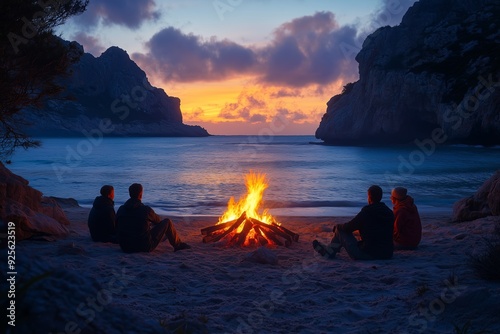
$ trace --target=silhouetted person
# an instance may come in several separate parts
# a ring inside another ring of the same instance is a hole
[[[179,238],[171,220],[167,218],[163,220],[157,215],[151,207],[145,205],[141,202],[143,194],[143,188],[141,184],[135,183],[129,187],[129,192],[130,198],[118,209],[117,216],[117,227],[120,247],[123,251],[128,253],[137,252],[152,252],[162,240],[168,239],[175,251],[191,248],[189,245],[183,242]]]
[[[313,242],[314,249],[323,256],[333,258],[344,247],[351,259],[358,260],[391,259],[393,253],[393,242],[392,237],[394,218],[393,212],[381,201],[383,192],[379,186],[373,185],[368,190],[368,205],[364,206],[360,212],[351,220],[344,224],[339,224],[333,227],[333,231],[334,235],[330,244],[325,245],[315,240]],[[360,240],[358,241],[352,233],[359,230]]]
[[[391,193],[391,200],[393,204],[393,210],[395,218],[393,232],[394,247],[397,249],[416,249],[421,241],[422,231],[421,219],[413,198],[407,194],[407,189],[403,187],[395,187]]]
[[[108,242],[117,243],[116,223],[115,219],[114,200],[114,188],[110,185],[105,185],[101,187],[100,192],[101,196],[96,197],[93,203],[93,207],[90,211],[88,219],[88,226],[92,240],[96,242]]]

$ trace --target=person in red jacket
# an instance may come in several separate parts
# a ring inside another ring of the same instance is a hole
[[[393,210],[395,218],[393,232],[393,238],[395,249],[416,249],[421,241],[422,227],[418,209],[414,203],[414,199],[411,196],[407,195],[407,189],[403,187],[395,187],[391,193],[391,200],[393,204]]]

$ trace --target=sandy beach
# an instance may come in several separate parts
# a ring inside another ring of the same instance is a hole
[[[86,224],[89,208],[65,207],[70,222],[70,237],[54,242],[28,240],[17,243],[18,291],[33,277],[39,277],[17,301],[17,331],[25,333],[165,333],[169,332],[184,333],[455,333],[455,327],[464,328],[469,322],[473,333],[485,329],[493,333],[500,333],[500,284],[479,279],[468,264],[470,255],[482,251],[485,239],[500,221],[500,217],[489,217],[466,223],[450,224],[449,217],[422,214],[423,239],[418,251],[396,251],[392,260],[355,262],[343,251],[333,260],[324,259],[312,249],[311,243],[315,238],[326,243],[330,238],[333,224],[347,221],[349,217],[277,217],[282,224],[300,235],[299,242],[287,247],[268,248],[263,253],[276,260],[275,264],[254,263],[248,258],[257,248],[225,248],[220,245],[202,243],[201,228],[215,224],[218,217],[171,217],[183,240],[191,245],[192,249],[174,253],[169,243],[162,243],[153,253],[125,254],[114,244],[92,243]]]

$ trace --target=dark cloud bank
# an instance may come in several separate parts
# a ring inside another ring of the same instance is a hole
[[[269,44],[263,47],[243,46],[228,40],[220,40],[216,38],[206,39],[190,34],[186,34],[173,27],[164,28],[153,36],[146,44],[147,53],[134,53],[132,57],[147,73],[153,73],[161,80],[180,82],[213,81],[249,74],[255,75],[260,83],[273,85],[299,88],[309,85],[326,85],[340,79],[353,80],[357,77],[357,64],[354,59],[366,35],[381,26],[398,24],[409,6],[416,0],[384,0],[381,8],[363,25],[340,26],[331,12],[318,12],[313,15],[301,17],[285,23],[276,29]],[[98,39],[90,33],[92,29],[100,24],[109,25],[119,25],[134,29],[139,28],[144,22],[157,20],[159,16],[156,0],[94,0],[89,3],[88,10],[74,21],[84,29],[74,37],[82,43],[89,52],[97,54],[104,50]]]
[[[243,46],[230,41],[213,39],[205,40],[198,36],[185,34],[179,30],[171,27],[162,30],[153,36],[147,44],[148,52],[144,54],[138,53],[131,55],[147,72],[159,74],[163,80],[181,82],[204,81],[214,81],[238,75],[251,74],[256,75],[261,83],[299,87],[311,84],[327,84],[335,81],[347,73],[355,74],[357,70],[356,63],[352,61],[339,45],[343,44],[358,45],[356,30],[352,27],[339,27],[333,14],[328,12],[319,12],[313,15],[296,19],[279,27],[274,33],[272,41],[267,46],[258,48]]]
[[[132,56],[146,72],[155,73],[161,80],[180,82],[213,81],[240,75],[251,74],[257,76],[260,83],[280,86],[299,87],[310,85],[326,85],[341,79],[354,80],[357,76],[357,64],[354,59],[366,35],[381,26],[398,24],[406,11],[416,0],[384,0],[382,8],[373,14],[369,22],[362,26],[340,26],[331,12],[318,12],[313,15],[295,19],[282,25],[275,30],[271,42],[263,47],[255,47],[243,46],[227,40],[207,39],[190,34],[185,34],[176,28],[168,27],[155,34],[147,43],[147,53],[136,53]]]
[[[144,22],[158,19],[160,14],[156,9],[156,0],[91,0],[85,13],[79,16],[75,20],[75,22],[84,28],[90,29],[102,22],[105,25],[122,25],[132,29],[139,28]]]

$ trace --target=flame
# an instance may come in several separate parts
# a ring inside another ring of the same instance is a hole
[[[271,224],[274,220],[273,217],[264,210],[262,214],[258,214],[259,207],[262,201],[263,193],[268,186],[265,174],[251,172],[245,176],[245,183],[247,190],[247,194],[241,197],[237,203],[232,196],[228,202],[228,209],[219,219],[218,224],[239,218],[243,212],[246,212],[246,216],[248,217],[257,219],[267,224]]]

